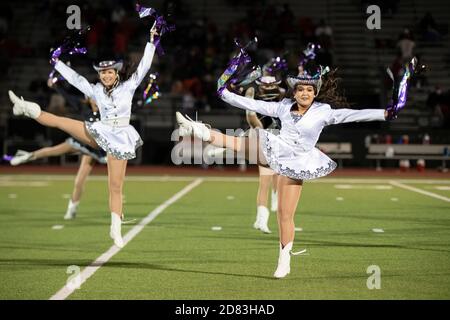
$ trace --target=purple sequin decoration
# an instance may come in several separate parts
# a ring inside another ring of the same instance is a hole
[[[12,160],[13,156],[9,155],[4,155],[3,158],[4,161],[8,161],[8,162]]]
[[[394,94],[392,100],[385,109],[388,111],[388,118],[389,120],[397,118],[399,112],[405,107],[407,99],[407,93],[410,79],[415,72],[417,63],[417,59],[414,57],[408,65],[406,66],[404,74],[401,80],[398,84],[398,91],[394,83]]]
[[[164,51],[160,43],[161,36],[165,33],[174,31],[175,30],[175,26],[173,25],[169,25],[163,16],[158,16],[156,19],[155,29],[159,30],[159,35],[155,35],[154,40],[154,44],[156,48],[158,55],[164,55]]]
[[[68,53],[69,55],[78,54],[83,54],[87,53],[87,49],[84,47],[79,47],[81,43],[77,40],[88,31],[91,30],[89,26],[79,31],[76,35],[69,36],[65,39],[62,44],[53,51],[51,55],[50,63],[53,67],[59,59],[61,54]]]
[[[168,24],[162,15],[158,15],[157,11],[152,8],[143,7],[139,4],[136,4],[136,11],[138,12],[140,19],[145,17],[150,16],[155,18],[155,27],[159,34],[154,36],[154,40],[153,42],[156,48],[156,50],[159,56],[164,55],[164,51],[161,45],[160,41],[161,37],[164,33],[171,32],[175,30],[175,26]]]
[[[54,67],[60,56],[64,53],[68,53],[69,55],[86,54],[88,50],[84,47],[79,47],[80,43],[77,39],[90,30],[89,26],[84,29],[80,30],[76,35],[68,37],[63,41],[63,44],[54,50],[51,55],[50,64]],[[53,83],[55,83],[60,80],[64,80],[65,79],[61,76],[54,77],[55,72],[54,68],[49,75],[49,79],[51,79]]]
[[[235,39],[235,44],[239,49],[239,53],[230,60],[226,69],[219,79],[218,82],[218,88],[217,92],[219,96],[222,95],[223,90],[225,89],[228,84],[233,84],[239,81],[237,80],[242,77],[242,72],[237,71],[239,67],[243,72],[243,67],[251,61],[251,59],[246,50],[249,46],[257,41],[256,37],[255,39],[251,41],[244,47],[241,46],[237,39]]]
[[[56,71],[54,68],[50,73],[48,77],[50,79],[51,79],[53,84],[57,82],[57,81],[61,81],[64,80],[64,77],[60,76],[62,75],[56,76],[55,75]]]
[[[266,71],[272,75],[279,71],[286,71],[288,68],[288,64],[285,58],[277,57],[276,58],[272,58],[272,59],[269,66],[266,69]]]
[[[68,55],[79,54],[85,54],[87,53],[87,49],[84,47],[80,48],[75,48],[71,49],[68,53],[70,54]]]
[[[143,94],[143,98],[146,99],[156,93],[159,92],[159,87],[156,83],[156,80],[159,75],[158,73],[153,73],[155,74],[150,74],[149,77],[150,79],[146,89]]]
[[[137,3],[136,6],[136,10],[138,13],[140,18],[143,18],[149,16],[155,16],[156,14],[156,10],[152,8],[148,8],[144,7]]]
[[[315,59],[316,57],[316,50],[318,50],[322,47],[318,44],[310,43],[308,43],[307,47],[304,51],[303,49],[302,55],[299,62],[299,66],[303,66],[310,61]]]

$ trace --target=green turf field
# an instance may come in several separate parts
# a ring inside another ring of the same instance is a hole
[[[281,281],[272,278],[278,258],[278,236],[275,213],[271,216],[270,227],[274,232],[268,235],[252,229],[255,216],[256,179],[232,180],[228,178],[203,178],[199,184],[165,209],[122,249],[96,271],[81,287],[70,295],[68,299],[441,299],[450,299],[450,181],[401,181],[401,186],[390,184],[390,180],[352,179],[324,179],[305,184],[296,219],[296,226],[304,229],[297,232],[294,250],[307,248],[307,255],[292,257],[291,274]],[[75,221],[62,220],[73,183],[71,176],[30,176],[0,176],[0,299],[48,299],[65,286],[69,276],[66,269],[73,264],[82,270],[111,247],[112,242],[108,235],[110,219],[107,204],[107,188],[105,177],[93,177],[88,183]],[[198,178],[162,179],[129,176],[125,186],[125,219],[138,218],[137,222]],[[381,288],[369,290],[367,286],[367,267],[377,265],[381,272]],[[123,235],[136,226],[135,222],[123,227]],[[429,193],[424,194],[401,187],[407,186]],[[213,226],[223,227],[220,231],[212,231]],[[63,229],[52,229],[59,224]],[[383,234],[372,229],[383,229]]]

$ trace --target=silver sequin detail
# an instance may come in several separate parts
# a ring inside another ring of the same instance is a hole
[[[300,121],[303,116],[298,114],[294,112],[291,112],[291,115],[295,124],[299,121]]]
[[[135,152],[122,152],[116,149],[113,149],[110,145],[108,141],[100,135],[96,129],[92,127],[92,123],[88,122],[85,122],[85,125],[89,133],[95,140],[98,145],[109,154],[111,154],[115,159],[122,160],[128,160],[133,159],[137,156]],[[138,148],[143,145],[143,141],[140,137],[135,143],[134,149],[136,150]]]

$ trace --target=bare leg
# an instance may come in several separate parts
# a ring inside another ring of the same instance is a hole
[[[243,149],[246,137],[238,137],[230,136],[223,134],[220,132],[214,130],[210,130],[211,140],[210,138],[210,143],[217,147],[221,147],[225,148],[230,149],[236,152],[240,152]]]
[[[274,173],[272,176],[272,190],[275,192],[277,192],[278,178],[279,177],[278,174]]]
[[[44,111],[42,111],[36,121],[45,126],[50,127],[57,128],[67,133],[78,140],[95,148],[98,148],[98,146],[93,138],[89,134],[86,130],[84,123],[81,121],[72,119],[65,117],[60,117]]]
[[[301,194],[303,182],[302,180],[294,180],[290,178],[283,176],[279,176],[278,181],[278,220],[280,239],[280,243],[284,246],[289,243],[293,242],[295,233],[294,217],[298,202]]]
[[[271,170],[262,166],[259,166],[259,185],[257,197],[257,209],[256,220],[253,226],[254,228],[262,231],[265,233],[271,233],[270,228],[269,230],[268,224],[270,213],[268,206],[268,195],[270,187],[271,180],[271,176],[273,173]]]
[[[42,148],[32,152],[34,156],[30,159],[32,160],[36,160],[41,158],[45,158],[54,156],[58,156],[72,152],[73,152],[77,151],[69,145],[71,144],[64,142],[63,143],[50,147],[48,147]]]
[[[87,178],[91,172],[94,166],[95,162],[92,158],[92,157],[86,155],[82,155],[81,161],[75,180],[74,187],[72,195],[72,202],[78,202],[81,198],[85,183]]]
[[[81,161],[75,180],[74,187],[71,198],[69,201],[66,213],[64,217],[65,220],[70,220],[76,217],[77,210],[79,203],[84,187],[85,182],[91,171],[93,167],[94,163],[93,159],[89,156],[83,154]]]
[[[124,246],[124,243],[121,234],[121,227],[123,215],[123,204],[122,193],[127,163],[127,160],[119,160],[115,158],[110,154],[107,155],[108,159],[107,161],[108,171],[109,197],[109,203],[111,214],[111,223],[110,236],[114,241],[115,245],[120,248]]]
[[[233,150],[237,153],[244,153],[245,159],[250,160],[255,160],[258,164],[263,166],[267,166],[267,162],[262,151],[259,146],[259,138],[257,132],[253,129],[249,129],[249,137],[238,137],[226,135],[214,130],[210,130],[210,138],[209,142],[213,145],[217,147],[221,147]]]
[[[122,193],[127,163],[127,160],[119,160],[108,154],[108,159],[107,163],[108,169],[109,198],[109,204],[111,212],[121,216],[123,211],[122,204]]]
[[[268,205],[268,195],[272,178],[272,175],[268,175],[267,172],[269,169],[259,166],[259,185],[257,197],[257,206],[263,206],[267,207]]]

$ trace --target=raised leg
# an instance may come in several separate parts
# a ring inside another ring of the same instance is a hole
[[[54,156],[58,156],[72,152],[73,152],[77,151],[67,143],[65,142],[62,143],[54,146],[42,148],[32,152],[33,154],[32,158],[29,160],[36,160],[41,158],[45,158]]]
[[[267,162],[261,149],[259,146],[259,138],[256,130],[250,129],[247,137],[237,137],[223,134],[217,131],[209,129],[210,131],[210,137],[209,142],[215,146],[230,149],[237,153],[242,154],[252,164],[257,164],[263,166],[267,166]]]
[[[45,126],[50,127],[57,128],[67,133],[76,139],[95,148],[98,148],[98,146],[93,138],[90,136],[85,127],[84,122],[64,117],[57,116],[47,112],[41,111],[40,115],[34,120]]]

